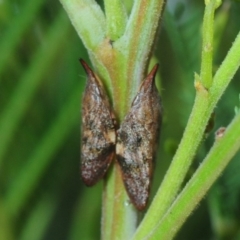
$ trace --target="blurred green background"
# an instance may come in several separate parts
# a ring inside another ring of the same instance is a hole
[[[78,61],[80,57],[89,62],[86,51],[58,1],[26,0],[0,1],[0,239],[4,240],[77,239],[92,240],[100,238],[101,193],[102,182],[91,188],[86,188],[81,181],[79,172],[81,99],[85,84],[85,74]],[[201,25],[203,16],[204,4],[202,0],[169,0],[162,21],[160,36],[154,52],[160,64],[161,91],[164,108],[164,120],[162,128],[161,142],[155,172],[152,196],[158,187],[179,143],[193,103],[195,92],[193,85],[194,72],[199,73],[201,49]],[[238,153],[196,211],[192,215],[175,238],[179,240],[240,239],[240,156]],[[214,48],[215,52],[214,65],[215,71],[221,63],[240,29],[240,1],[224,0],[221,8],[217,10]],[[234,107],[240,105],[239,97],[240,89],[240,74],[239,70],[215,110],[215,121],[214,128],[203,143],[189,173],[189,177],[199,165],[214,141],[214,133],[220,126],[227,126],[234,116]],[[125,0],[127,5],[131,5],[130,1]]]

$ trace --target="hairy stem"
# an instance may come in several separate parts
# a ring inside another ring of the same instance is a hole
[[[222,137],[217,138],[211,150],[204,160],[203,163],[196,172],[174,203],[169,209],[159,225],[155,229],[153,233],[149,235],[148,239],[159,239],[163,240],[172,239],[176,233],[200,201],[204,196],[214,182],[219,176],[224,169],[232,158],[240,148],[240,114],[238,114],[229,126],[224,133]]]

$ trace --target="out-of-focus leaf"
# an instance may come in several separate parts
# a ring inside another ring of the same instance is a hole
[[[64,13],[60,12],[55,22],[55,24],[50,27],[50,29],[47,41],[43,44],[33,58],[31,66],[27,69],[24,75],[20,80],[18,85],[15,89],[10,100],[2,113],[0,120],[0,133],[1,131],[0,140],[1,143],[0,148],[0,167],[3,160],[5,154],[8,149],[9,144],[13,136],[15,131],[32,99],[40,83],[44,78],[43,78],[57,54],[58,54],[60,49],[64,46],[66,36],[70,28],[69,23]]]
[[[59,115],[53,123],[49,130],[42,139],[39,143],[38,148],[35,149],[32,155],[23,168],[19,175],[13,183],[7,194],[5,201],[6,206],[8,210],[12,216],[16,216],[19,212],[32,192],[36,186],[44,171],[50,163],[51,158],[55,151],[62,143],[65,137],[76,123],[79,118],[79,99],[81,90],[81,86],[76,87],[70,99],[62,109]]]
[[[44,3],[44,1],[40,0],[35,0],[34,3],[30,0],[26,1],[20,12],[16,17],[12,18],[12,22],[9,25],[11,26],[1,38],[0,43],[0,76],[6,64],[7,64],[17,45],[22,39],[22,37],[26,29],[30,27],[32,25],[33,21],[41,7]],[[0,78],[1,82],[2,78]]]

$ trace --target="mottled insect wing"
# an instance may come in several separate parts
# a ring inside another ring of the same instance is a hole
[[[108,99],[101,82],[94,73],[84,61],[80,59],[80,61],[86,72],[88,77],[86,87],[83,98],[82,105],[82,135],[81,158],[81,172],[82,178],[84,182],[87,186],[92,186],[102,178],[106,172],[114,156],[115,152],[116,135],[115,126],[115,118]]]
[[[155,66],[141,85],[139,91],[134,99],[130,110],[124,119],[117,133],[117,140],[116,151],[118,163],[120,165],[124,183],[128,194],[132,202],[138,210],[142,210],[146,207],[149,196],[150,187],[153,169],[153,161],[157,145],[160,132],[162,110],[161,101],[158,91],[155,84],[155,76],[159,65],[155,65]]]

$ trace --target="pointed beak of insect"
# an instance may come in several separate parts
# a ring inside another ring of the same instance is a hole
[[[141,89],[145,91],[150,89],[152,92],[155,82],[155,78],[159,65],[160,64],[156,64],[148,75],[147,77],[144,81],[142,87],[141,85]]]
[[[79,60],[85,71],[89,78],[95,77],[94,73],[93,72],[89,67],[86,62],[82,59],[79,59]]]

